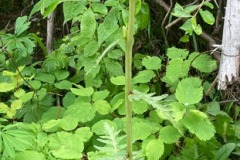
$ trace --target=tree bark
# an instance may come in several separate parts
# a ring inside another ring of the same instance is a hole
[[[47,31],[46,44],[47,48],[46,46],[48,54],[50,54],[52,51],[53,33],[54,27],[55,11],[54,11],[48,16],[47,25]]]
[[[239,60],[240,40],[240,0],[227,0],[226,13],[225,11],[224,25],[223,32],[222,45],[217,46],[222,50],[222,54],[221,56],[219,72],[218,77],[218,89],[223,90],[227,89],[227,83],[231,84],[236,81],[238,80],[239,74]]]

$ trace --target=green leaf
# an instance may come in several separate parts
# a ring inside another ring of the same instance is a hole
[[[200,24],[197,24],[196,19],[196,17],[192,18],[191,19],[192,23],[192,27],[195,33],[198,35],[202,34],[202,28]]]
[[[230,155],[236,147],[236,144],[234,143],[228,143],[224,145],[216,152],[216,159],[219,160],[226,160],[228,159]]]
[[[54,72],[54,74],[57,80],[59,81],[65,79],[70,75],[68,71],[64,70],[58,70]]]
[[[105,89],[106,90],[98,91],[94,92],[92,97],[92,101],[102,100],[108,97],[108,96],[110,92],[109,91]]]
[[[138,25],[138,28],[141,30],[146,29],[149,24],[150,16],[150,12],[148,4],[144,2],[142,2],[140,10],[136,16],[136,21]]]
[[[148,110],[148,106],[149,106],[147,102],[143,100],[138,100],[140,101],[133,101],[132,104],[132,109],[135,114],[142,114]]]
[[[95,112],[96,112],[94,108],[90,103],[82,102],[77,102],[67,107],[67,109],[64,114],[64,117],[70,115],[68,116],[73,116],[78,118],[78,121],[82,123],[85,123],[92,120],[94,118],[95,114]]]
[[[68,2],[69,1],[63,3],[64,22],[65,23],[70,20],[74,19],[76,17],[80,14],[84,13],[86,2],[83,1],[71,2],[72,1]]]
[[[85,88],[79,88],[81,89],[74,88],[70,88],[70,89],[72,92],[73,93],[76,95],[81,96],[87,96],[87,97],[92,95],[94,93],[94,89],[92,87],[89,87]]]
[[[14,34],[17,36],[18,36],[28,29],[30,24],[30,22],[27,22],[27,16],[22,16],[24,17],[18,17],[15,24],[15,30]]]
[[[53,119],[48,121],[42,125],[42,129],[46,132],[56,132],[61,130],[59,129],[61,129],[59,125],[60,123],[60,119],[54,120],[56,119]]]
[[[105,58],[104,59],[104,63],[107,71],[110,77],[114,76],[118,76],[123,75],[124,71],[123,73],[123,68],[122,64],[115,60],[111,59],[107,57]]]
[[[174,8],[173,9],[172,13],[170,13],[174,16],[178,17],[182,17],[186,18],[191,17],[191,14],[187,11],[189,10],[184,10],[184,8],[178,3],[176,3]]]
[[[45,160],[46,158],[43,153],[38,153],[40,152],[29,150],[31,151],[27,151],[21,152],[16,153],[16,156],[14,160],[34,160],[32,159],[37,160]]]
[[[67,131],[71,131],[75,129],[78,125],[78,118],[74,116],[68,115],[69,116],[64,116],[60,121],[59,125],[63,130]]]
[[[196,135],[200,140],[204,140],[205,141],[210,139],[214,136],[215,132],[216,132],[213,124],[211,123],[206,114],[200,111],[196,110],[190,110],[190,112],[183,118],[181,122],[182,122],[185,127],[192,133]]]
[[[96,110],[99,114],[104,115],[109,114],[111,111],[111,105],[105,100],[96,100],[98,101],[94,102],[93,106],[94,106]]]
[[[161,67],[161,59],[155,56],[152,57],[148,56],[144,58],[143,57],[142,64],[146,69],[151,70],[159,70]]]
[[[153,77],[155,77],[155,73],[151,70],[145,70],[138,72],[138,74],[134,77],[133,77],[132,81],[133,79],[133,84],[142,83],[146,83],[150,82]]]
[[[10,108],[5,104],[2,102],[0,102],[0,113],[7,113],[8,112]]]
[[[54,83],[54,86],[59,89],[63,89],[68,90],[72,87],[72,83],[66,80],[63,80],[58,83]]]
[[[118,49],[114,49],[114,50],[108,53],[107,56],[108,57],[112,59],[121,60],[124,54],[122,50]]]
[[[184,104],[187,105],[199,103],[202,99],[203,95],[203,88],[201,84],[201,80],[200,79],[196,77],[197,78],[186,78],[182,80],[178,83],[175,95],[177,99],[179,102]]]
[[[117,31],[119,27],[118,24],[118,10],[117,8],[113,8],[107,15],[105,18],[103,23],[101,23],[97,29],[98,37],[98,42],[99,46],[101,44],[116,31]]]
[[[217,68],[217,64],[216,61],[211,58],[211,56],[204,54],[202,54],[196,58],[192,63],[191,66],[192,64],[192,68],[193,67],[204,73],[210,73],[216,69]]]
[[[14,84],[10,83],[3,82],[1,83],[0,84],[0,92],[7,92],[12,90],[15,89],[16,86]]]
[[[107,123],[109,126],[114,127],[115,131],[117,129],[117,125],[112,121],[108,120],[104,119],[106,120],[101,120],[95,123],[92,127],[92,132],[93,132],[97,135],[105,135],[106,133],[106,131],[104,125]]]
[[[189,51],[185,49],[181,49],[173,47],[169,48],[167,50],[167,56],[171,59],[181,58],[182,59],[186,59],[189,53]]]
[[[125,85],[125,76],[119,76],[115,77],[111,77],[110,79],[111,83],[113,83],[115,85]]]
[[[97,41],[93,40],[91,41],[85,46],[84,51],[84,56],[87,57],[93,56],[99,49],[100,48]]]
[[[193,30],[192,25],[192,21],[193,20],[190,19],[186,20],[182,26],[181,25],[180,29],[184,30],[187,34],[192,35]]]
[[[159,135],[159,138],[165,143],[169,144],[176,143],[182,136],[177,129],[172,126],[168,125],[170,126],[168,126],[161,128]]]
[[[46,73],[40,72],[37,74],[36,74],[35,78],[34,76],[35,79],[43,82],[50,83],[50,84],[54,83],[55,79],[54,75]]]
[[[96,28],[97,24],[96,22],[95,15],[91,9],[89,9],[85,12],[84,13],[81,20],[81,36],[84,37],[88,38],[92,38],[92,37],[95,33]]]
[[[30,81],[29,82],[29,83],[33,88],[37,90],[38,89],[40,89],[41,85],[42,85],[40,81],[38,80],[32,80]]]
[[[208,24],[213,25],[215,21],[215,19],[212,13],[207,10],[203,10],[201,8],[199,12],[204,21]]]
[[[78,128],[75,132],[75,135],[79,135],[77,136],[80,137],[82,142],[86,142],[91,138],[93,134],[90,129],[89,127],[82,127]]]
[[[82,139],[77,136],[72,134],[72,133],[63,132],[59,132],[57,133],[52,135],[49,139],[49,143],[50,153],[52,153],[53,154],[55,158],[66,159],[81,159],[83,155],[82,156],[82,152],[84,148],[83,142],[80,140]]]
[[[212,9],[214,8],[214,5],[212,3],[205,1],[203,4],[208,7]]]
[[[103,4],[101,3],[92,3],[91,6],[93,10],[95,13],[99,13],[105,15],[107,15],[108,11],[107,7]]]
[[[159,160],[163,154],[164,152],[164,146],[163,142],[159,139],[153,139],[151,140],[150,140],[146,147],[146,155],[149,160]]]

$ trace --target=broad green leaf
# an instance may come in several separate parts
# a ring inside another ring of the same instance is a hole
[[[154,56],[152,57],[148,56],[144,58],[143,57],[142,64],[146,69],[151,70],[157,70],[161,69],[161,59],[158,57]]]
[[[46,158],[43,153],[39,153],[39,152],[33,150],[29,150],[29,151],[20,152],[16,153],[16,156],[14,160],[34,160],[32,159],[37,160],[45,160]]]
[[[84,51],[84,56],[87,57],[92,56],[99,50],[100,46],[99,46],[97,41],[93,40],[91,41],[85,46]]]
[[[12,90],[15,89],[16,85],[15,87],[15,84],[3,82],[1,83],[0,84],[0,92],[7,92]]]
[[[208,24],[213,25],[215,21],[215,19],[212,13],[207,10],[203,10],[201,8],[199,12],[204,21]]]
[[[69,1],[63,3],[64,22],[65,24],[68,21],[73,19],[80,14],[84,13],[86,3],[84,1],[70,2],[72,1],[68,2]]]
[[[98,101],[94,102],[93,106],[94,106],[96,110],[99,114],[104,115],[109,114],[111,111],[111,105],[105,100],[96,100]]]
[[[146,29],[149,24],[150,16],[150,12],[148,4],[144,2],[142,2],[140,10],[136,16],[136,21],[138,25],[138,28],[141,30]]]
[[[95,33],[96,28],[97,24],[96,22],[95,15],[91,9],[87,9],[89,10],[85,11],[82,17],[81,22],[81,36],[84,37],[88,38],[92,38],[92,37]]]
[[[106,131],[104,127],[105,122],[106,123],[110,126],[115,128],[113,129],[117,129],[117,127],[116,123],[115,123],[112,121],[105,119],[103,120],[101,120],[97,122],[93,125],[91,131],[92,129],[92,133],[93,132],[97,135],[105,135],[106,133]]]
[[[72,87],[72,83],[66,80],[63,80],[58,83],[54,83],[54,86],[59,89],[63,89],[68,90]]]
[[[81,96],[90,96],[94,93],[94,89],[92,87],[89,87],[85,88],[78,88],[80,89],[74,88],[70,88],[70,89],[72,92],[73,93],[76,95]]]
[[[159,135],[159,138],[165,143],[169,144],[176,143],[182,136],[177,129],[172,126],[168,125],[170,126],[168,126],[161,128]]]
[[[153,139],[151,140],[150,140],[146,147],[146,155],[149,160],[159,160],[163,154],[164,152],[164,146],[163,142],[159,139]]]
[[[20,100],[14,100],[11,104],[11,109],[16,110],[21,108],[23,103],[22,100],[18,99]]]
[[[213,124],[211,123],[206,114],[200,111],[196,110],[190,110],[190,112],[183,118],[181,122],[182,122],[185,127],[192,133],[196,135],[199,139],[205,141],[210,139],[214,136],[215,132],[216,132]]]
[[[181,78],[187,76],[190,66],[191,61],[187,60],[183,61],[184,60],[180,58],[176,58],[170,61],[168,66],[167,67],[165,78],[164,76],[162,80],[167,83],[172,84],[179,80],[179,78]]]
[[[200,79],[196,77],[197,78],[186,78],[182,80],[178,83],[175,95],[178,101],[183,104],[187,105],[199,103],[202,99],[203,95],[203,88],[201,84],[201,80]]]
[[[101,23],[97,29],[98,39],[98,44],[100,45],[109,37],[119,28],[118,23],[118,9],[116,8],[112,8],[105,18],[103,23]]]
[[[64,70],[58,70],[54,72],[54,74],[56,78],[58,81],[68,78],[69,74],[70,75],[68,71]]]
[[[60,125],[60,119],[54,120],[56,119],[53,119],[48,121],[42,125],[42,129],[46,132],[56,132],[61,130],[60,127],[59,123]]]
[[[132,104],[132,109],[135,114],[142,114],[147,111],[149,106],[147,102],[143,100],[138,100],[140,101],[133,101]]]
[[[95,114],[95,112],[96,112],[94,108],[90,103],[82,102],[77,102],[67,107],[67,109],[64,114],[64,117],[70,115],[68,116],[73,116],[78,118],[78,121],[82,123],[85,123],[92,120],[94,118]]]
[[[17,98],[19,98],[25,94],[26,92],[21,88],[20,88],[14,92],[14,96]]]
[[[172,13],[170,13],[174,16],[178,17],[182,17],[186,18],[191,17],[191,15],[188,10],[184,10],[184,8],[178,3],[176,3],[174,8],[173,9]]]
[[[40,72],[37,74],[36,74],[35,78],[34,76],[35,79],[43,82],[50,83],[50,84],[54,83],[55,79],[54,75],[46,73]]]
[[[92,98],[93,101],[102,100],[108,97],[108,96],[110,92],[109,91],[105,89],[106,90],[98,91],[94,92]]]
[[[40,121],[42,124],[46,123],[50,120],[55,120],[62,117],[63,113],[64,113],[65,109],[61,107],[52,107],[50,108],[45,112],[43,114]]]
[[[216,61],[211,58],[211,56],[205,54],[201,54],[201,55],[194,59],[194,60],[191,65],[195,68],[204,73],[210,73],[216,69],[217,68],[217,64]]]
[[[64,159],[81,159],[83,155],[82,154],[84,147],[83,143],[79,137],[71,133],[65,132],[58,132],[50,137],[49,139],[49,143],[50,153],[52,153],[53,154],[55,158]]]
[[[60,121],[59,125],[63,130],[67,131],[71,131],[75,129],[78,125],[78,118],[74,116],[68,115],[69,116],[64,116]]]
[[[1,102],[0,103],[0,113],[7,113],[9,110],[10,109],[5,103]]]
[[[228,143],[224,145],[216,152],[216,159],[219,160],[226,160],[228,159],[230,155],[236,147],[236,144],[234,143]]]
[[[146,83],[150,82],[155,75],[155,73],[151,70],[145,70],[138,72],[138,74],[134,77],[133,77],[132,81],[133,79],[133,84],[142,83]]]
[[[115,77],[111,77],[110,79],[111,83],[113,83],[115,85],[125,85],[125,76],[119,76]]]
[[[108,9],[107,8],[104,4],[100,3],[92,3],[91,6],[94,12],[99,13],[105,15],[108,13]]]
[[[27,22],[27,16],[22,16],[24,17],[18,17],[15,24],[15,30],[14,34],[17,36],[18,36],[28,29],[30,24],[30,22]]]
[[[183,30],[190,35],[192,35],[193,30],[192,26],[192,22],[191,19],[187,19],[189,20],[186,20],[182,26],[179,28]]]
[[[81,138],[82,143],[83,142],[86,142],[91,138],[93,134],[90,129],[89,127],[82,127],[78,128],[75,132],[75,136],[76,135]]]
[[[179,58],[186,59],[189,53],[189,51],[185,49],[181,49],[173,47],[169,48],[167,50],[167,55],[170,59],[174,59]]]
[[[106,0],[104,4],[106,6],[115,6],[119,4],[119,1],[117,0]]]
[[[206,112],[211,115],[216,116],[216,115],[221,113],[220,104],[218,102],[214,101],[206,104],[207,108]]]
[[[112,59],[121,60],[124,54],[122,50],[118,49],[114,49],[114,50],[108,53],[107,56],[108,57]]]
[[[105,59],[104,57],[104,62],[107,72],[108,73],[110,77],[123,75],[124,71],[123,73],[123,67],[120,62],[117,61],[109,58],[107,56]]]
[[[40,89],[41,85],[42,85],[40,81],[38,80],[33,80],[29,81],[29,83],[33,88],[37,90]]]

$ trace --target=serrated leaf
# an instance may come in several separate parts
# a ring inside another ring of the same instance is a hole
[[[95,114],[95,112],[96,112],[94,108],[90,103],[82,102],[77,102],[69,106],[68,107],[64,114],[64,116],[73,116],[77,117],[79,122],[84,123],[85,123],[92,120],[94,118]]]
[[[110,77],[123,75],[124,74],[123,69],[123,68],[122,64],[115,60],[111,59],[107,57],[105,58],[104,59],[104,63],[107,71]]]
[[[190,110],[189,112],[182,120],[183,125],[192,133],[196,135],[200,140],[204,140],[205,141],[210,139],[214,136],[215,132],[216,132],[213,124],[211,123],[206,114],[200,111],[196,110]]]
[[[148,56],[144,58],[143,57],[142,64],[146,69],[151,70],[157,70],[161,68],[161,59],[155,56],[152,57]]]
[[[196,58],[192,63],[192,66],[200,71],[204,73],[210,73],[216,69],[217,68],[217,64],[216,61],[211,58],[211,56],[203,54],[202,54]]]
[[[85,12],[84,13],[81,20],[81,36],[84,37],[88,38],[92,38],[92,37],[95,33],[96,28],[97,24],[96,22],[95,15],[91,9],[89,9]]]
[[[138,73],[135,77],[134,76],[132,80],[133,84],[142,83],[147,83],[151,81],[151,80],[155,75],[155,73],[151,70],[145,70],[138,72]]]
[[[104,115],[109,114],[111,111],[111,105],[105,100],[96,100],[98,101],[94,102],[93,106],[94,106],[96,110],[99,114]]]
[[[70,20],[71,20],[77,16],[81,13],[83,13],[86,7],[85,8],[86,3],[83,1],[71,2],[66,1],[68,2],[64,2],[63,5],[64,20],[64,24],[65,23]]]
[[[15,24],[15,32],[14,32],[16,36],[18,36],[28,29],[30,24],[30,22],[27,22],[27,16],[22,16],[24,17],[18,17]]]
[[[181,49],[173,47],[169,48],[167,50],[167,55],[170,59],[174,59],[179,58],[186,59],[189,53],[189,51],[185,49]]]
[[[114,77],[111,77],[110,79],[111,83],[112,83],[116,85],[125,85],[125,76],[118,76]]]
[[[177,129],[172,126],[168,126],[161,128],[159,135],[161,140],[165,143],[169,144],[176,143],[182,136]]]
[[[16,86],[12,83],[9,83],[3,82],[1,83],[0,84],[0,92],[7,92],[12,90],[15,89]]]
[[[164,147],[163,142],[159,139],[152,139],[154,140],[150,140],[146,147],[146,155],[149,160],[159,160],[163,154],[164,152]]]
[[[49,139],[49,143],[50,153],[52,153],[53,154],[55,158],[66,159],[81,159],[82,157],[82,152],[84,148],[83,143],[79,137],[70,133],[64,132],[58,132],[50,137]]]
[[[215,19],[212,13],[207,10],[203,10],[201,8],[199,12],[204,21],[208,24],[213,25],[215,21]]]
[[[178,83],[175,95],[177,99],[180,103],[182,103],[186,105],[195,104],[200,102],[203,96],[203,88],[201,84],[201,80],[198,78],[185,78]]]

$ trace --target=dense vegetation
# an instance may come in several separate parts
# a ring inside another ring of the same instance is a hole
[[[237,84],[231,86],[225,91],[218,91],[215,86],[218,66],[217,56],[212,56],[213,51],[209,47],[209,36],[218,42],[221,38],[222,22],[218,10],[224,7],[225,2],[219,2],[219,7],[213,0],[169,2],[169,6],[161,5],[162,1],[146,0],[135,0],[135,7],[126,0],[44,0],[35,1],[25,0],[20,1],[8,0],[1,0],[0,5],[0,13],[2,20],[0,31],[0,115],[0,160],[77,160],[81,159],[100,160],[146,159],[151,160],[167,159],[174,160],[190,160],[194,159],[211,160],[239,159],[240,152],[239,89]],[[53,51],[48,53],[45,46],[46,28],[46,19],[55,9],[56,17],[54,33]],[[132,32],[134,36],[134,45],[131,40]]]

